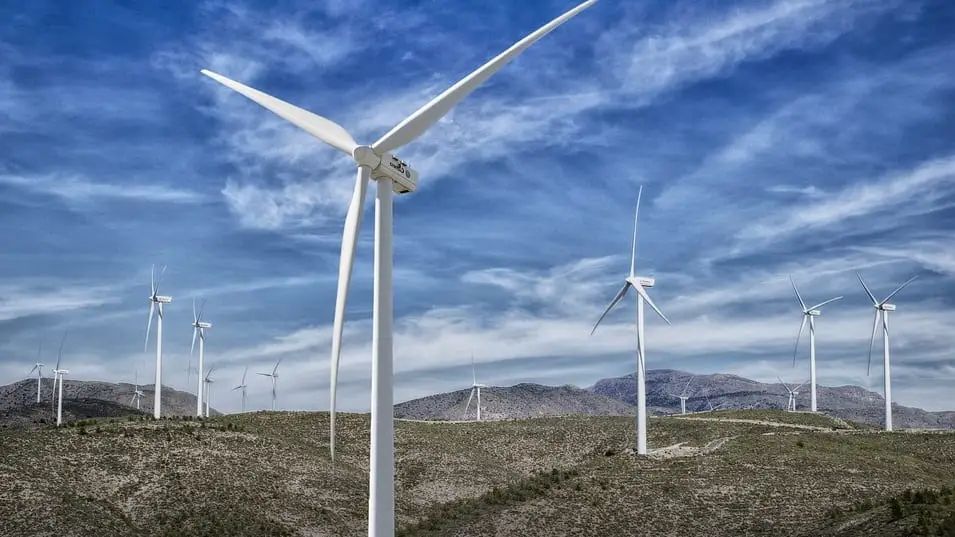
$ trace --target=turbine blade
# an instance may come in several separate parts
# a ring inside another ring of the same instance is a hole
[[[804,313],[802,317],[802,321],[800,327],[795,343],[794,348],[793,363],[793,367],[795,367],[798,348],[798,344],[806,324],[807,324],[807,315]]]
[[[378,155],[394,150],[414,140],[445,115],[459,102],[476,89],[498,71],[535,42],[583,10],[594,4],[597,0],[588,0],[568,11],[519,41],[508,49],[471,73],[415,112],[374,143],[371,148]]]
[[[61,358],[62,356],[62,352],[64,348],[65,342],[68,332],[69,331],[65,332],[64,333],[63,338],[62,338],[60,347],[59,348],[56,367],[57,370],[60,369]]]
[[[815,310],[820,308],[830,303],[841,299],[845,297],[841,296],[838,296],[827,300],[818,304],[815,305],[809,308],[809,310]]]
[[[164,275],[167,267],[163,265],[156,283],[155,293],[158,294],[159,291],[164,279]]]
[[[638,196],[636,205],[633,231],[632,244],[632,252],[630,270],[630,275],[632,278],[635,274],[635,263],[636,243],[638,224],[638,220],[641,197],[642,197],[642,189],[643,185],[641,184],[638,191]]]
[[[198,315],[198,319],[196,320],[201,320],[202,316],[204,312],[204,308],[206,304],[206,299],[202,299],[200,303]]]
[[[199,319],[196,308],[196,304],[195,299],[194,297],[192,301],[192,306],[194,318],[194,323],[198,323]]]
[[[156,292],[155,277],[155,265],[154,263],[151,267],[151,295],[149,296],[155,296]]]
[[[637,284],[633,286],[638,294],[642,297],[653,310],[669,325],[671,325],[671,323],[663,313],[659,309],[654,303],[645,290],[641,285]]]
[[[332,147],[352,156],[358,144],[348,132],[340,125],[330,120],[232,80],[206,69],[202,69],[201,73],[230,88],[307,132]]]
[[[878,301],[869,289],[862,278],[861,273],[857,271],[857,276],[865,291],[868,296],[872,301],[874,305],[878,305],[879,303]]]
[[[797,299],[802,307],[803,311],[807,310],[806,306],[791,275],[790,276],[790,280]]]
[[[870,339],[870,343],[868,355],[867,376],[869,375],[871,368],[871,360],[872,350],[879,322],[881,315],[881,310],[876,309],[873,324],[872,335]]]
[[[248,366],[246,366],[244,371],[241,383],[241,385],[245,385],[246,383],[246,379],[248,368]]]
[[[194,352],[195,342],[196,344],[196,339],[199,329],[199,328],[194,326],[194,328],[192,342],[190,353],[190,356],[192,356]]]
[[[628,280],[624,285],[598,319],[594,326],[592,330],[591,335],[593,335],[600,323],[604,318],[619,301],[625,296],[628,289],[631,284]]]
[[[476,388],[472,387],[472,389],[466,405],[465,412],[465,417],[466,417],[475,392]]]
[[[884,304],[888,302],[888,301],[905,287],[919,277],[916,275],[911,278],[902,284],[898,287],[884,299],[881,303]]]
[[[348,293],[362,217],[363,208],[370,172],[366,166],[360,166],[357,171],[356,182],[349,208],[346,216],[341,247],[337,292],[333,326],[330,377],[330,457],[334,461],[335,453],[335,435],[338,368],[339,370],[344,319]]]
[[[791,391],[788,385],[779,377],[777,377],[777,378],[782,385],[788,390],[786,391]]]
[[[696,377],[690,377],[690,378],[685,386],[684,390],[681,392],[684,397],[687,395],[687,391],[690,385],[694,379]]]
[[[151,299],[150,301],[150,306],[149,315],[147,323],[147,331],[145,336],[144,351],[145,353],[148,349],[148,344],[149,336],[151,328],[151,322],[154,314],[155,304]]]
[[[476,372],[473,355],[472,353],[471,358],[472,372],[472,376],[473,384],[477,384],[476,381]]]
[[[39,366],[38,365],[34,365],[32,369],[29,371],[28,375],[32,375],[33,372],[37,370]]]
[[[277,377],[277,370],[279,366],[282,361],[283,357],[280,357],[273,369],[272,374],[273,377]]]

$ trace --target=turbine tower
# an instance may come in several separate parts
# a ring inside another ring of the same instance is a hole
[[[271,404],[271,410],[274,411],[275,410],[275,406],[277,394],[276,387],[278,375],[277,370],[283,358],[280,358],[275,365],[271,373],[256,373],[260,375],[272,378],[271,379],[272,388],[271,393],[272,397]]]
[[[825,305],[843,298],[843,296],[835,297],[822,302],[811,307],[807,307],[791,275],[790,278],[794,292],[801,308],[803,315],[801,325],[795,343],[794,348],[793,367],[795,367],[799,341],[808,319],[809,329],[810,361],[810,405],[812,413],[817,411],[817,388],[816,371],[815,348],[815,323],[814,318],[821,314],[820,309]]]
[[[156,363],[154,405],[153,412],[154,418],[158,420],[161,416],[162,360],[162,337],[163,315],[163,305],[171,302],[173,297],[157,295],[166,269],[165,265],[161,271],[158,282],[155,277],[155,266],[153,266],[151,272],[151,294],[147,299],[150,305],[149,316],[147,323],[147,329],[144,347],[144,352],[148,350],[148,342],[154,311],[158,310],[156,346]]]
[[[799,389],[803,386],[810,382],[810,379],[797,386],[792,387],[787,384],[779,377],[777,377],[780,383],[784,386],[788,393],[787,411],[796,411],[796,399],[799,393]]]
[[[145,394],[141,391],[140,386],[138,383],[138,369],[135,374],[135,388],[131,400],[130,405],[135,404],[137,410],[140,410],[140,403],[141,399]]]
[[[194,329],[193,334],[190,356],[194,353],[197,334],[199,338],[199,353],[197,389],[197,416],[201,417],[203,415],[202,408],[204,379],[203,374],[204,346],[204,334],[205,330],[212,327],[211,323],[201,321],[202,313],[204,309],[205,302],[204,301],[197,314],[195,300],[193,300],[193,307],[194,321],[192,325]]]
[[[878,301],[862,279],[861,273],[856,273],[868,297],[872,300],[875,311],[872,334],[869,347],[867,371],[868,377],[871,367],[872,350],[881,317],[882,331],[883,331],[884,377],[885,423],[885,431],[893,431],[892,415],[890,352],[888,318],[888,313],[896,310],[896,306],[887,302],[905,287],[918,277],[914,276],[899,286],[882,301]]]
[[[207,419],[210,415],[211,384],[215,382],[211,376],[215,368],[211,367],[208,371],[203,381],[206,386],[204,391],[205,401],[205,416]]]
[[[632,286],[636,292],[637,312],[636,318],[637,330],[637,361],[636,376],[638,409],[637,414],[637,453],[644,456],[647,452],[646,438],[647,434],[645,370],[644,337],[644,301],[669,325],[670,321],[666,317],[657,307],[647,293],[645,289],[653,286],[656,281],[652,278],[639,277],[635,275],[635,260],[637,229],[640,200],[642,196],[642,185],[638,193],[634,223],[630,272],[623,286],[597,321],[592,329],[591,336],[595,332],[600,323],[616,304],[623,299]]]
[[[232,391],[236,390],[241,389],[242,404],[241,408],[243,413],[245,412],[246,404],[246,387],[247,389],[246,381],[246,377],[248,369],[247,365],[242,377],[240,384],[233,388]]]
[[[695,377],[691,377],[685,385],[684,389],[678,397],[680,399],[681,415],[686,415],[686,402],[689,398],[688,393],[689,388],[691,384]]]
[[[416,190],[418,173],[391,153],[418,138],[443,117],[458,103],[535,42],[597,1],[586,0],[518,42],[467,76],[405,119],[371,145],[359,145],[343,127],[329,120],[207,70],[202,73],[227,86],[299,127],[328,145],[349,155],[357,165],[355,189],[345,218],[332,339],[330,411],[330,454],[334,461],[337,380],[345,309],[367,185],[370,179],[376,180],[373,331],[372,383],[368,529],[370,537],[392,536],[394,532],[394,454],[393,379],[393,306],[392,191],[401,194]]]
[[[476,392],[477,397],[476,416],[476,421],[481,421],[481,388],[485,388],[490,387],[484,384],[476,383],[476,373],[473,355],[471,356],[472,370],[472,389],[465,410],[465,420],[472,400]]]
[[[62,425],[62,411],[63,389],[63,378],[69,371],[61,368],[61,359],[67,333],[64,333],[58,353],[57,362],[53,372],[55,376],[54,379],[54,393],[56,390],[58,384],[58,395],[55,395],[57,399],[57,426]]]
[[[37,360],[34,366],[30,371],[28,375],[33,373],[33,371],[37,371],[37,403],[41,403],[41,394],[42,372],[42,368],[46,365],[42,363],[41,364],[40,360],[42,348],[42,341],[39,346],[38,351]]]

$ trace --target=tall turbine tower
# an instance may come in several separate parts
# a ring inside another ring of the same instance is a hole
[[[259,375],[270,377],[272,386],[271,393],[272,398],[271,403],[271,410],[274,412],[277,395],[277,387],[276,389],[278,375],[277,370],[283,358],[280,358],[275,365],[271,373],[256,373]]]
[[[638,409],[637,420],[637,453],[644,456],[647,452],[646,437],[647,437],[645,367],[644,338],[644,302],[650,305],[653,310],[669,325],[669,321],[666,317],[657,307],[650,298],[645,289],[653,286],[656,281],[652,278],[639,277],[635,275],[635,258],[637,229],[640,200],[642,196],[642,185],[639,190],[635,214],[630,272],[623,286],[597,321],[592,330],[591,335],[595,332],[600,323],[616,304],[623,299],[632,286],[636,292],[637,314],[636,318],[637,330],[637,363],[636,372]]]
[[[477,421],[481,421],[481,388],[489,387],[487,385],[476,383],[476,371],[473,356],[471,356],[472,370],[472,390],[466,405],[465,412],[465,419],[472,400],[476,392],[477,397],[476,418]]]
[[[153,411],[155,419],[160,419],[161,415],[162,361],[162,337],[163,315],[163,305],[171,303],[172,297],[158,295],[159,288],[162,282],[166,267],[162,268],[159,278],[157,283],[155,276],[155,266],[153,266],[151,272],[151,294],[148,298],[150,305],[149,316],[147,324],[147,329],[144,347],[144,351],[148,350],[148,340],[152,322],[154,311],[158,310],[157,332],[156,345],[156,365],[155,382],[154,405]]]
[[[473,72],[402,121],[370,146],[359,145],[343,127],[329,120],[207,70],[202,73],[227,86],[301,128],[313,136],[353,158],[358,167],[354,192],[345,220],[332,339],[330,430],[330,453],[334,461],[336,399],[337,381],[345,308],[366,191],[369,178],[377,181],[375,230],[372,383],[368,529],[370,537],[392,536],[394,532],[394,448],[393,371],[393,308],[392,191],[399,194],[411,192],[417,187],[417,172],[391,153],[418,138],[443,117],[458,103],[535,42],[597,1],[587,0],[526,37]]]
[[[868,357],[867,376],[871,368],[872,349],[881,317],[884,351],[884,388],[885,410],[885,431],[893,431],[892,414],[890,352],[888,321],[888,313],[896,310],[896,306],[887,302],[910,283],[918,277],[914,276],[899,286],[882,301],[878,301],[866,285],[861,274],[857,272],[858,277],[868,297],[872,300],[875,311],[872,334],[870,341]]]
[[[241,408],[243,413],[245,412],[246,404],[246,390],[247,386],[246,381],[246,377],[248,369],[248,366],[246,366],[243,375],[242,380],[239,385],[238,385],[231,390],[233,391],[241,389],[241,393],[242,403]]]
[[[203,415],[202,408],[204,379],[203,374],[204,346],[204,334],[206,329],[211,328],[211,323],[201,321],[201,318],[205,303],[204,301],[197,314],[195,300],[193,300],[193,305],[194,321],[191,325],[194,327],[190,357],[194,351],[197,334],[199,338],[199,350],[197,400],[197,416],[201,417]]]
[[[42,372],[42,368],[46,365],[40,362],[42,347],[42,343],[41,341],[38,351],[37,360],[34,366],[28,374],[32,374],[34,370],[37,371],[37,403],[41,403],[41,394]]]
[[[57,426],[62,425],[62,411],[63,387],[64,377],[69,371],[61,368],[61,359],[67,333],[64,333],[58,353],[57,362],[53,372],[55,376],[54,379],[54,389],[55,391],[58,384],[57,407]]]
[[[820,309],[827,304],[843,298],[843,296],[832,298],[815,305],[811,307],[807,307],[800,294],[792,276],[790,276],[793,289],[800,306],[801,306],[803,315],[801,325],[795,342],[794,349],[793,366],[795,367],[799,341],[808,319],[809,327],[810,361],[810,404],[812,413],[817,411],[817,388],[816,371],[815,348],[815,325],[814,318],[821,314]]]

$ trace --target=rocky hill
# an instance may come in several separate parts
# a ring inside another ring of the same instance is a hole
[[[70,407],[70,415],[83,415],[95,409],[95,405],[87,403],[77,406],[76,401],[103,401],[135,411],[130,402],[134,389],[133,384],[75,380],[66,377],[63,385],[64,413]],[[52,410],[52,379],[43,379],[41,383],[41,404],[36,404],[37,382],[34,378],[19,381],[9,385],[0,386],[0,411],[4,412],[9,422],[19,412],[13,409],[23,409],[22,416],[30,416],[44,408]],[[196,412],[196,395],[180,391],[167,386],[162,386],[163,416],[194,416]],[[140,405],[141,411],[151,415],[154,397],[154,385],[143,385],[139,387],[144,393]],[[107,417],[116,415],[116,408],[103,406],[103,414],[84,417]],[[209,413],[219,414],[212,408]]]
[[[780,383],[762,383],[734,375],[724,374],[700,375],[669,369],[647,370],[647,397],[648,411],[657,414],[669,414],[679,412],[679,396],[691,378],[687,411],[701,411],[709,409],[710,404],[726,409],[784,409],[788,398],[787,390]],[[831,387],[818,385],[817,406],[820,411],[843,419],[882,426],[884,420],[884,400],[882,395],[857,386],[845,386]],[[955,412],[930,412],[920,409],[893,404],[893,425],[902,428],[955,428]],[[636,398],[635,374],[598,381],[589,391],[634,405]],[[807,410],[809,405],[809,388],[804,386],[797,397],[797,410]]]
[[[397,421],[395,429],[396,537],[462,537],[586,535],[609,537],[668,535],[717,537],[799,535],[918,535],[896,527],[890,508],[876,509],[856,533],[845,528],[866,506],[884,506],[907,489],[941,488],[955,483],[955,432],[885,432],[858,429],[822,415],[776,411],[733,411],[654,419],[649,431],[649,457],[632,456],[633,418],[593,416],[475,422]],[[328,414],[323,412],[258,412],[196,420],[103,420],[83,427],[0,429],[0,535],[106,537],[135,535],[182,536],[367,536],[369,415],[343,414],[338,418],[338,458],[333,464],[328,455]],[[903,522],[923,505],[913,498],[900,511]]]
[[[482,419],[496,420],[573,415],[604,416],[633,414],[636,408],[627,403],[573,386],[554,387],[528,383],[507,387],[491,387],[481,389],[481,405]],[[476,420],[477,401],[475,397],[466,416],[465,411],[471,388],[429,396],[400,403],[395,406],[395,418],[433,420]]]

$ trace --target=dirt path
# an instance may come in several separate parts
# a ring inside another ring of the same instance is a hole
[[[823,431],[828,432],[833,429],[827,427],[813,426],[811,425],[784,423],[762,420],[757,420],[738,418],[713,418],[691,417],[681,417],[675,419],[687,420],[719,422],[738,423],[752,424],[776,427],[790,428],[817,431]]]

